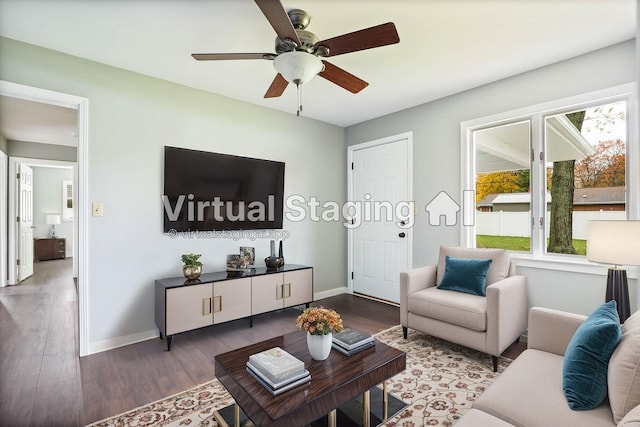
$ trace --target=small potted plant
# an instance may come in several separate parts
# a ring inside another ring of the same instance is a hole
[[[185,277],[189,280],[195,280],[201,275],[202,271],[202,263],[198,259],[202,256],[199,254],[182,254],[181,259],[183,263],[183,273]]]

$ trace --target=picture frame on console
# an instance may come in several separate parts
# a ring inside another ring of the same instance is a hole
[[[240,247],[240,268],[251,269],[255,268],[255,248],[251,247]]]

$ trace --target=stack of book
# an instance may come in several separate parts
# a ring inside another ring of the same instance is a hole
[[[346,328],[340,333],[333,335],[333,340],[332,347],[342,353],[349,356],[371,347],[375,345],[373,337],[354,330],[349,328]]]
[[[274,395],[277,395],[298,386],[309,382],[311,378],[309,371],[305,369],[304,362],[298,359],[279,347],[275,347],[265,351],[251,355],[246,364],[246,368],[249,374],[253,376],[256,380]]]

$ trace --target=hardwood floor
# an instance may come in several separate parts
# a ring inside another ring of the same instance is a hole
[[[166,343],[158,338],[81,358],[77,358],[77,305],[76,290],[72,275],[72,259],[35,263],[35,275],[18,286],[0,288],[0,426],[81,426],[123,412],[208,381],[215,377],[213,359],[216,354],[296,330],[295,319],[300,310],[292,309],[256,316],[251,329],[248,320],[239,320],[174,336],[171,352],[166,352]],[[372,334],[399,324],[399,311],[397,307],[350,295],[342,295],[317,301],[313,304],[335,309],[342,315],[345,325]],[[508,357],[516,357],[525,346],[521,344],[508,349]]]

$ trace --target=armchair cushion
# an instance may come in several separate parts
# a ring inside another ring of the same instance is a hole
[[[576,410],[583,410],[594,409],[603,402],[607,394],[607,372],[609,360],[620,340],[622,335],[614,299],[596,309],[578,328],[568,344],[563,363],[563,391],[570,408]]]
[[[456,325],[468,329],[481,332],[486,330],[487,325],[486,314],[487,298],[485,298],[474,295],[439,289],[431,287],[412,294],[408,302],[408,311],[416,315]]]
[[[492,263],[492,259],[477,259],[455,258],[447,255],[445,258],[445,271],[442,280],[438,286],[439,289],[442,289],[467,293],[480,296],[486,296],[486,280],[488,272]]]

